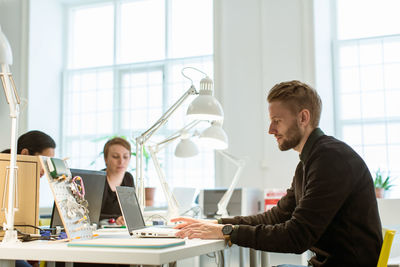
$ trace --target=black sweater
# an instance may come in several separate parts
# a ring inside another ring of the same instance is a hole
[[[115,219],[122,215],[116,193],[115,191],[112,191],[106,179],[105,186],[103,196],[101,212],[100,216],[100,220],[113,218]],[[125,186],[134,187],[134,184],[133,177],[129,172],[125,172],[125,173],[121,186]]]
[[[309,249],[316,252],[316,256],[323,266],[376,266],[382,243],[382,234],[372,177],[365,163],[354,150],[344,143],[332,137],[324,135],[318,127],[311,134],[306,143],[300,156],[300,161],[296,169],[292,184],[286,195],[278,202],[277,206],[264,213],[252,216],[241,216],[221,219],[222,223],[239,225],[231,235],[231,242],[239,245],[265,251],[291,253],[302,253]]]

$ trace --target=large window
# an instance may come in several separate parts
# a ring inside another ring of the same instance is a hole
[[[190,82],[183,77],[180,72],[183,67],[190,66],[203,70],[212,78],[213,72],[213,0],[115,0],[113,1],[101,1],[97,4],[73,6],[67,6],[67,25],[68,46],[66,56],[66,68],[64,72],[63,107],[63,150],[61,154],[70,156],[70,167],[80,168],[103,169],[104,164],[101,152],[107,139],[115,135],[124,136],[132,140],[151,126],[190,86]],[[197,157],[184,160],[172,157],[174,145],[170,145],[158,155],[169,182],[173,186],[214,187],[214,155],[212,151],[202,151]],[[160,140],[186,125],[185,112],[191,98],[170,119],[168,123],[153,137],[155,141]],[[159,186],[151,161],[148,175],[153,186]],[[198,73],[190,73],[197,87],[202,76]],[[132,157],[132,170],[136,160]]]
[[[400,196],[400,53],[400,18],[397,13],[400,8],[400,2],[391,0],[337,0],[336,8],[337,12],[337,37],[335,43],[336,104],[337,116],[336,124],[338,135],[349,144],[363,157],[372,173],[379,169],[385,172],[390,172],[391,177],[399,177],[396,181],[398,186],[394,187],[392,191],[393,196]]]

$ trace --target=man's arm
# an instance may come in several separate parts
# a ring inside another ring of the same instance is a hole
[[[251,225],[240,225],[231,236],[231,242],[238,245],[266,251],[293,253],[301,253],[310,248],[322,235],[352,190],[352,182],[350,170],[347,162],[343,161],[334,160],[328,155],[319,155],[309,168],[306,182],[304,190],[304,194],[289,220],[274,225],[260,224],[255,226]]]

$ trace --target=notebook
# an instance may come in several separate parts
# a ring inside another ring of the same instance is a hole
[[[143,217],[134,188],[133,187],[117,186],[116,189],[117,196],[121,211],[126,224],[128,230],[131,236],[138,237],[153,237],[160,238],[160,237],[177,238],[174,234],[178,231],[177,229],[157,227],[153,226],[149,227],[146,227]]]

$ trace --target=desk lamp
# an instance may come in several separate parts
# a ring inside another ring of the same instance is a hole
[[[147,146],[155,166],[156,170],[166,198],[168,203],[168,221],[172,218],[179,216],[179,204],[176,199],[171,190],[170,190],[165,178],[165,174],[162,169],[157,157],[157,153],[167,145],[179,138],[181,139],[177,146],[175,150],[175,156],[182,158],[192,157],[198,154],[199,151],[195,143],[191,141],[189,131],[201,122],[200,120],[196,120],[183,127],[183,128],[164,140],[153,146]],[[218,144],[220,147],[222,142],[226,142],[224,146],[227,146],[227,136],[220,124],[216,125],[211,125],[211,127],[207,128],[204,132],[210,131],[210,128],[215,128],[211,130],[214,133],[218,133],[214,136],[218,139],[214,141],[214,137],[209,134],[208,137],[211,142],[208,144]],[[192,136],[197,136],[199,135],[196,131]],[[221,140],[221,136],[226,138]]]
[[[186,115],[192,119],[197,120],[222,120],[224,115],[220,104],[213,95],[213,89],[212,91],[213,84],[211,79],[203,72],[195,68],[187,67],[181,70],[183,76],[191,81],[191,86],[155,123],[151,127],[136,138],[136,182],[137,186],[136,191],[142,211],[145,205],[144,183],[143,170],[143,150],[145,145],[154,134],[166,123],[168,119],[184,102],[190,95],[198,95],[189,106]],[[200,81],[200,89],[198,93],[193,84],[193,80],[183,72],[187,69],[193,69],[207,76]]]
[[[14,215],[16,208],[14,207],[16,191],[17,168],[16,164],[17,146],[17,137],[18,125],[19,107],[20,101],[11,72],[9,68],[13,61],[11,47],[6,37],[3,33],[0,26],[0,77],[2,85],[4,89],[6,100],[10,107],[11,129],[11,146],[9,171],[8,192],[8,206],[5,212],[6,221],[4,225],[5,234],[2,242],[19,242],[17,238],[17,232],[14,228]],[[5,186],[7,183],[7,176],[5,180]],[[5,187],[4,193],[6,193],[6,189]]]
[[[205,130],[200,134],[199,139],[200,142],[215,150],[220,154],[236,165],[238,168],[230,185],[228,189],[220,200],[217,205],[218,209],[215,217],[228,217],[227,207],[228,205],[234,190],[239,180],[242,171],[245,165],[245,160],[237,158],[224,150],[228,148],[228,139],[226,134],[222,128],[222,121],[213,121],[210,127]],[[178,145],[175,152],[175,156],[185,156],[184,152],[182,152],[186,150],[183,148],[185,145],[182,140]]]

